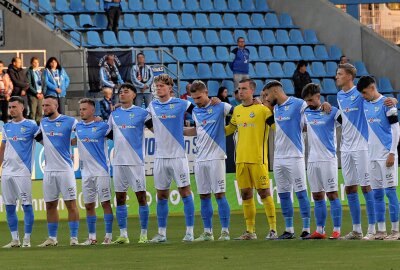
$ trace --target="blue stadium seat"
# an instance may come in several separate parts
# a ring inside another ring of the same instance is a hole
[[[251,17],[252,23],[254,27],[264,27],[266,26],[265,22],[264,17],[263,15],[258,13],[253,13]]]
[[[37,9],[37,4],[32,1],[28,0],[22,0],[21,2],[21,6],[22,10],[27,11],[25,12],[30,12],[38,10]]]
[[[289,77],[291,78],[293,76],[294,72],[296,69],[296,65],[292,62],[284,62],[283,65],[283,69],[285,76],[285,77]]]
[[[390,93],[388,94],[384,94],[385,98],[386,97],[394,98],[394,95]]]
[[[102,29],[106,28],[107,26],[107,19],[105,15],[100,13],[96,13],[94,16],[94,22],[96,27]],[[122,26],[121,28],[123,28]]]
[[[124,25],[126,28],[135,29],[138,27],[138,24],[136,15],[130,14],[124,14]]]
[[[255,9],[254,3],[253,0],[244,0],[240,1],[242,2],[242,9],[246,11],[254,11]]]
[[[355,86],[356,84],[357,86],[357,84],[359,80],[359,78],[355,78],[353,81]]]
[[[183,13],[182,16],[182,25],[186,28],[191,28],[195,27],[195,22],[192,14],[188,13]]]
[[[138,22],[139,26],[146,29],[153,28],[153,25],[149,15],[147,14],[139,14],[138,17]]]
[[[200,0],[200,9],[203,11],[213,11],[214,9],[213,1],[211,0]],[[212,22],[211,18],[210,21],[211,22]]]
[[[250,60],[253,60],[258,61],[259,59],[257,48],[253,46],[247,46],[245,47],[249,50],[250,54]]]
[[[65,14],[64,16],[63,14],[63,29],[67,29],[71,30],[79,28],[76,23],[75,18],[73,15],[69,14]]]
[[[118,32],[118,36],[119,44],[122,46],[133,46],[133,41],[131,36],[129,32],[127,31],[122,31],[122,30]]]
[[[390,81],[389,78],[385,77],[380,77],[377,82],[378,86],[378,90],[382,93],[392,93],[394,90]]]
[[[146,63],[155,64],[161,63],[160,62],[160,58],[159,60],[158,52],[154,50],[145,50],[144,53],[146,61]]]
[[[223,86],[227,88],[228,90],[229,95],[231,95],[232,96],[234,92],[234,84],[232,80],[223,80],[221,84],[221,86]]]
[[[100,10],[99,6],[98,5],[96,0],[85,0],[85,10],[89,11],[90,12],[99,12]]]
[[[266,27],[269,28],[279,28],[280,26],[278,19],[275,13],[267,13],[267,15],[265,17]]]
[[[128,4],[125,0],[121,0],[120,5],[121,5],[122,13],[124,13],[129,12],[129,8]],[[103,1],[100,1],[100,6],[98,7],[102,10],[104,10],[104,5]]]
[[[187,81],[180,81],[180,89],[179,94],[182,95],[186,93],[186,87],[188,83],[189,85],[189,82]]]
[[[313,73],[315,77],[326,77],[327,75],[325,69],[325,68],[322,62],[312,62],[311,67]]]
[[[218,78],[224,79],[228,77],[227,73],[226,73],[224,65],[220,63],[213,63],[212,66],[212,71],[213,77]]]
[[[71,11],[68,4],[66,0],[57,0],[55,4],[55,10],[59,12],[66,13],[70,13]]]
[[[184,30],[178,30],[177,33],[177,40],[180,45],[190,45],[191,43],[191,39],[188,31]],[[164,42],[166,41],[163,38]],[[162,31],[165,32],[167,31]]]
[[[185,10],[185,5],[183,0],[172,0],[172,10],[179,11]]]
[[[248,33],[248,43],[255,44],[263,44],[263,42],[259,31],[257,30],[249,30]]]
[[[305,31],[304,29],[304,34],[305,42],[308,43],[312,44],[316,44],[320,43],[318,39],[315,31],[310,29],[306,29]]]
[[[234,44],[235,42],[232,35],[231,31],[227,30],[221,30],[220,33],[220,39],[222,44]]]
[[[268,11],[270,10],[268,6],[267,1],[263,0],[255,0],[255,9],[258,11]]]
[[[302,59],[302,58],[300,54],[299,50],[297,46],[288,46],[287,49],[287,56],[289,60],[294,61],[298,61]]]
[[[277,44],[277,41],[275,36],[272,30],[262,30],[262,34],[263,40],[266,44]]]
[[[217,61],[217,60],[216,56],[212,47],[205,46],[201,48],[201,53],[203,61],[209,62],[213,62]]]
[[[80,12],[84,11],[84,6],[83,8],[82,1],[80,0],[70,0],[70,9],[74,12]]]
[[[325,102],[325,97],[321,95],[320,98],[320,100],[321,104]]]
[[[245,39],[245,42],[248,42],[248,40],[246,32],[243,30],[234,30],[234,39],[236,42],[238,38],[241,37]]]
[[[224,25],[227,27],[233,28],[238,27],[238,25],[235,14],[227,13],[225,13],[223,17],[224,21]]]
[[[140,0],[128,0],[128,4],[129,10],[136,12],[141,11],[143,10],[142,1]]]
[[[214,7],[216,11],[226,11],[228,10],[227,5],[225,0],[214,0]]]
[[[273,46],[273,51],[272,49],[274,60],[279,61],[284,61],[288,60],[288,58],[286,54],[285,48],[282,46]]]
[[[312,70],[310,66],[311,65],[307,65],[307,69],[306,69],[310,76],[311,77],[315,77],[315,75],[314,75]]]
[[[315,55],[318,60],[329,60],[330,58],[327,51],[325,46],[323,45],[316,45],[314,48]]]
[[[104,45],[101,40],[98,32],[96,31],[88,31],[87,34],[87,45],[93,47],[100,47],[104,46]]]
[[[231,11],[240,11],[241,9],[241,5],[239,0],[228,0],[228,9]]]
[[[270,74],[267,65],[264,63],[257,62],[254,66],[257,77],[262,78],[266,78],[270,77]]]
[[[342,50],[338,47],[336,45],[332,45],[334,46],[331,46],[329,51],[330,57],[331,59],[336,60],[340,60],[340,58],[342,55]]]
[[[270,47],[266,46],[259,46],[258,51],[259,51],[258,56],[259,54],[259,59],[263,61],[273,61],[274,59],[274,58],[271,51]]]
[[[232,78],[233,77],[233,73],[229,66],[228,62],[225,67],[226,73],[228,78]]]
[[[181,21],[180,20],[177,14],[173,13],[168,13],[167,16],[167,23],[169,28],[178,28],[182,27]]]
[[[177,70],[179,73],[178,66],[175,64],[168,64],[168,72],[171,73],[177,74]],[[197,74],[196,70],[195,73]],[[183,74],[183,71],[182,72]]]
[[[103,34],[103,43],[107,46],[118,46],[119,44],[118,40],[117,39],[114,32],[112,31],[104,31]]]
[[[296,27],[293,22],[292,18],[289,14],[285,13],[282,13],[280,16],[280,26],[283,28],[292,28]]]
[[[187,54],[189,61],[195,62],[199,62],[203,60],[199,50],[197,47],[187,47]]]
[[[144,1],[143,2],[143,9],[147,11],[157,11],[157,5],[155,0],[146,0]]]
[[[284,91],[287,95],[294,95],[294,87],[293,83],[291,79],[281,79],[281,81],[280,81],[282,84]]]
[[[173,48],[172,52],[175,57],[181,62],[188,62],[188,57],[187,57],[185,49],[182,47],[173,47]]]
[[[90,15],[86,14],[80,14],[79,17],[79,23],[81,28],[91,28],[95,26],[95,25],[92,20]]]
[[[211,25],[210,24],[208,20],[207,14],[203,13],[196,13],[195,18],[196,26],[202,28],[207,28]]]
[[[215,30],[206,30],[205,35],[205,37],[207,44],[214,45],[220,44],[220,42],[218,34]]]
[[[186,5],[186,10],[191,11],[196,11],[196,13],[199,9],[198,1],[196,0],[186,0],[186,2],[185,7]]]
[[[289,37],[288,32],[285,30],[280,29],[276,31],[276,38],[278,43],[286,45],[291,43],[291,41]]]
[[[298,44],[300,45],[305,43],[304,39],[300,30],[296,29],[291,29],[289,32],[289,36],[292,43]]]
[[[337,66],[338,66],[336,62],[326,62],[325,67],[327,75],[327,76],[331,77],[335,77],[336,75]]]
[[[327,101],[330,105],[338,108],[337,95],[328,95],[327,97]]]
[[[133,41],[135,45],[137,45],[146,46],[148,43],[147,38],[144,32],[142,31],[134,31],[133,34]]]
[[[189,64],[185,63],[182,67],[182,73],[183,77],[191,80],[199,78],[199,77],[195,68],[193,64]]]
[[[214,76],[212,76],[212,75],[209,64],[203,63],[199,63],[197,66],[198,73],[198,77],[202,79],[208,79],[212,77],[216,77],[217,77],[215,73]]]
[[[312,83],[318,84],[321,88],[321,92],[323,92],[322,88],[322,84],[320,80],[315,78],[312,78]]]
[[[269,65],[270,76],[274,78],[281,78],[285,77],[285,75],[282,69],[282,67],[280,63],[275,62],[271,62]]]
[[[207,87],[209,95],[209,96],[213,97],[217,96],[220,85],[218,81],[210,80],[207,83]]]
[[[158,0],[157,3],[158,9],[162,11],[170,11],[171,9],[171,4],[169,0]],[[146,2],[148,0],[144,1]]]
[[[365,76],[369,75],[369,73],[366,68],[363,62],[359,61],[358,61],[354,63],[355,67],[357,70],[357,77]]]
[[[254,94],[254,96],[260,96],[261,93],[264,85],[264,82],[261,80],[254,80],[256,84],[256,90]]]
[[[160,45],[162,43],[161,38],[159,32],[160,31],[155,30],[152,30],[148,31],[148,40],[150,45]]]
[[[153,14],[153,23],[154,27],[164,29],[166,28],[167,24],[164,14],[160,14],[156,13],[157,14]]]
[[[211,27],[222,28],[224,27],[224,23],[220,14],[216,13],[212,13],[208,16],[210,16],[210,25]]]
[[[322,94],[337,94],[338,90],[336,86],[335,81],[332,79],[325,78],[322,83],[323,92],[321,91]]]
[[[239,13],[237,16],[237,21],[239,26],[245,28],[251,28],[252,26],[252,25],[249,15],[244,13]]]
[[[301,46],[300,50],[303,60],[316,60],[313,50],[311,46]]]
[[[200,45],[206,44],[204,36],[202,31],[200,30],[192,30],[192,40],[193,44]]]
[[[250,78],[254,78],[258,76],[256,74],[252,63],[250,63],[249,66],[249,74]],[[233,73],[232,74],[233,76]]]
[[[42,13],[53,13],[54,11],[53,7],[50,1],[51,0],[39,0],[38,3],[38,11]]]
[[[77,46],[84,46],[87,44],[85,43],[84,42],[82,38],[82,42],[84,44],[81,44],[81,34],[75,31],[72,31],[68,34],[70,34],[70,41]]]
[[[217,46],[216,49],[216,56],[217,60],[226,62],[230,61],[230,58],[229,53],[227,48],[222,46]]]

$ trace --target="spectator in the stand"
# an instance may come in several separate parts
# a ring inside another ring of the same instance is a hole
[[[190,82],[188,85],[187,83],[185,90],[186,90],[186,94],[185,92],[184,94],[179,97],[184,100],[188,100],[188,97],[192,96],[191,95],[190,89],[191,85]]]
[[[30,62],[31,64],[26,74],[29,85],[28,95],[28,99],[30,111],[30,118],[34,120],[39,124],[41,120],[42,116],[42,101],[44,96],[42,91],[43,87],[43,79],[42,72],[39,66],[39,58],[35,57],[32,57]]]
[[[103,93],[104,97],[103,98],[100,102],[100,117],[105,121],[107,121],[111,113],[115,108],[115,103],[114,105],[112,97],[113,93],[113,89],[111,88],[106,87],[104,88],[103,89]]]
[[[13,86],[9,76],[4,70],[5,68],[4,64],[1,60],[0,63],[0,101],[1,119],[4,123],[8,122],[8,101],[10,98],[10,94],[11,96]]]
[[[23,98],[24,102],[24,115],[27,116],[28,110],[28,106],[27,91],[29,88],[29,84],[27,80],[25,70],[23,70],[22,66],[22,62],[21,58],[17,57],[13,57],[11,63],[8,68],[8,73],[11,80],[13,84],[13,90],[11,95],[14,96],[19,96]]]
[[[108,22],[107,25],[107,30],[112,30],[117,36],[118,31],[119,19],[122,12],[121,3],[120,5],[121,0],[104,0],[104,10],[105,10]]]
[[[347,57],[344,55],[343,54],[340,58],[340,63],[338,64],[345,64],[349,62]]]
[[[242,36],[237,39],[237,43],[238,47],[232,50],[231,52],[234,56],[234,57],[233,61],[229,65],[233,73],[234,87],[234,89],[238,89],[239,83],[242,79],[248,79],[249,77],[249,63],[250,51],[246,48],[245,47],[245,40]]]
[[[66,93],[70,83],[70,80],[66,72],[62,67],[59,62],[55,57],[50,57],[47,62],[45,67],[44,76],[44,81],[45,91],[43,91],[45,95],[49,95],[54,96],[58,98],[59,106],[59,113],[65,114]]]
[[[301,92],[305,85],[312,82],[311,78],[308,72],[307,71],[307,62],[303,60],[300,60],[297,65],[296,69],[292,77],[293,83],[294,83],[295,93],[295,97],[300,98],[301,98]]]
[[[145,57],[143,53],[138,53],[136,59],[136,64],[132,67],[131,74],[131,79],[132,83],[137,90],[137,95],[135,101],[135,105],[141,107],[144,100],[146,109],[152,100],[151,86],[153,82],[154,77],[153,72],[151,67],[145,64]]]
[[[230,104],[234,107],[235,107],[241,104],[241,101],[239,97],[239,90],[235,90],[234,93],[234,98],[231,102]]]
[[[124,82],[121,77],[121,76],[115,63],[114,55],[109,54],[105,57],[105,61],[100,69],[100,86],[102,89],[107,88],[111,88],[112,90],[112,98],[114,103],[116,103],[118,99],[119,92],[119,86],[123,84]]]
[[[218,91],[217,97],[221,100],[221,102],[229,103],[230,105],[230,102],[228,96],[228,89],[226,87],[222,86],[221,86]]]

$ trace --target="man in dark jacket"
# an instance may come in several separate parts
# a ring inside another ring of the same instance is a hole
[[[22,67],[22,62],[21,58],[17,57],[13,57],[11,63],[8,68],[8,73],[14,87],[13,86],[12,96],[18,96],[23,97],[25,110],[24,111],[24,115],[27,115],[28,106],[27,91],[29,88],[29,84],[27,80],[26,74]]]
[[[311,78],[308,72],[307,71],[307,62],[303,60],[300,60],[297,65],[297,67],[292,77],[292,79],[294,84],[295,92],[295,97],[300,98],[301,98],[302,89],[303,89],[305,85],[312,82]]]
[[[245,47],[245,41],[243,37],[239,37],[237,40],[238,47],[232,50],[231,52],[234,56],[234,60],[229,65],[233,73],[234,86],[234,90],[237,90],[239,83],[242,79],[248,79],[249,77],[249,61],[250,51],[246,48]]]

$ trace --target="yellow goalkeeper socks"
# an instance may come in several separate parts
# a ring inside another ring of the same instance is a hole
[[[255,232],[255,222],[256,210],[254,200],[252,197],[251,199],[245,200],[243,200],[243,209],[246,226],[248,232],[253,233]]]
[[[276,216],[275,205],[273,200],[271,196],[269,196],[263,199],[262,200],[267,218],[270,228],[270,230],[274,230],[275,232],[277,231],[276,226]]]

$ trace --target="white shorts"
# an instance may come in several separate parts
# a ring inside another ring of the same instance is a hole
[[[84,201],[85,204],[97,202],[97,195],[100,202],[103,202],[111,200],[111,194],[110,177],[108,176],[94,176],[92,177],[82,178],[82,189]]]
[[[68,171],[45,171],[43,180],[44,198],[45,202],[50,202],[58,200],[60,192],[61,192],[64,201],[76,200],[77,191],[76,186],[76,181],[73,169]]]
[[[222,160],[218,160],[200,161],[196,162],[194,168],[198,194],[202,194],[221,193],[226,192],[226,170],[225,159],[220,159]]]
[[[30,176],[16,176],[2,175],[1,182],[2,193],[3,199],[3,203],[6,205],[16,205],[17,200],[19,199],[22,205],[32,205],[32,181]]]
[[[156,190],[169,190],[172,180],[175,180],[177,187],[182,188],[180,187],[185,187],[190,185],[190,174],[189,170],[188,161],[186,157],[184,158],[158,158],[154,160],[154,182]]]
[[[275,159],[273,166],[274,176],[277,187],[277,193],[292,192],[293,190],[296,192],[301,191],[307,189],[306,178],[305,163],[304,158],[289,158],[285,159]]]
[[[361,150],[359,151],[345,152],[341,152],[341,156],[342,172],[344,180],[345,186],[351,186],[356,185],[365,186],[369,186],[370,184],[369,162],[368,151],[366,150]]]
[[[113,176],[114,186],[115,192],[127,192],[130,186],[136,192],[146,191],[146,182],[145,169],[143,165],[118,165],[113,167]]]
[[[307,172],[308,182],[310,186],[311,192],[315,193],[318,192],[331,192],[338,191],[338,170],[337,161],[338,160],[334,159],[331,161],[309,162],[307,165]]]
[[[378,189],[385,188],[394,187],[398,186],[398,158],[396,158],[395,161],[394,166],[390,167],[386,167],[386,160],[371,161],[370,164],[371,182],[370,180],[371,188],[374,189]]]

